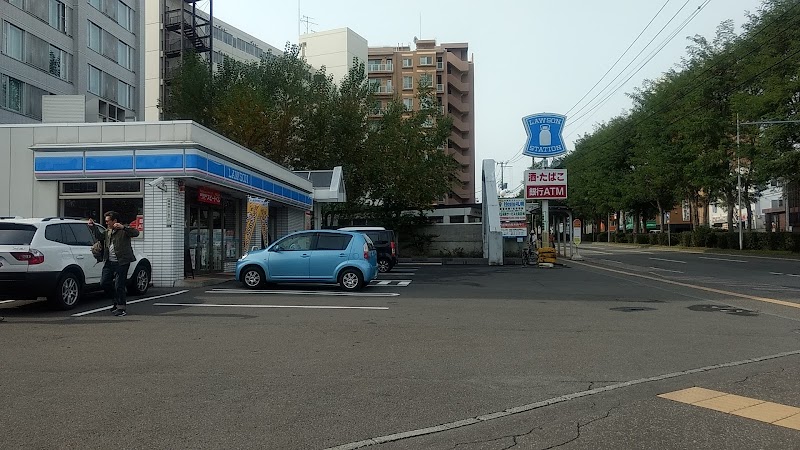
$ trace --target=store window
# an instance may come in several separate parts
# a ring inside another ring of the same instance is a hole
[[[141,180],[111,180],[107,181],[61,181],[59,194],[61,213],[64,217],[72,217],[84,219],[92,218],[102,223],[102,215],[108,211],[115,211],[120,213],[120,222],[137,226],[142,223],[143,213],[143,188]]]

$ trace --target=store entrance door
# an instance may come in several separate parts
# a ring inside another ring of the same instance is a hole
[[[223,270],[223,236],[222,209],[209,206],[199,206],[191,205],[189,209],[189,219],[185,245],[189,249],[190,259],[194,266],[194,270],[198,272],[219,272]]]

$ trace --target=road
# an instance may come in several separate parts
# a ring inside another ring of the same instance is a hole
[[[15,302],[0,304],[2,346],[0,350],[0,432],[7,448],[242,448],[319,449],[329,448],[438,449],[798,448],[800,403],[796,381],[800,373],[800,278],[800,261],[654,250],[594,244],[581,251],[585,261],[568,261],[558,268],[401,265],[355,297],[328,286],[285,286],[261,292],[245,291],[232,282],[188,291],[153,289],[149,298],[130,306],[127,318],[111,317],[100,297],[93,297],[71,312],[52,312],[39,303]]]

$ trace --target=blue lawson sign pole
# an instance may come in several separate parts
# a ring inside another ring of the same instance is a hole
[[[531,156],[534,166],[536,157],[544,158],[553,157],[566,153],[566,148],[563,137],[563,131],[566,120],[566,115],[546,113],[538,113],[527,116],[522,119],[527,135],[527,140],[522,153],[527,156]],[[542,200],[542,214],[543,220],[542,239],[543,247],[549,247],[549,200]]]

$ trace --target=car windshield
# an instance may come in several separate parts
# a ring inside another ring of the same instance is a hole
[[[31,243],[36,231],[36,227],[32,225],[8,223],[0,223],[0,245],[28,245]]]

